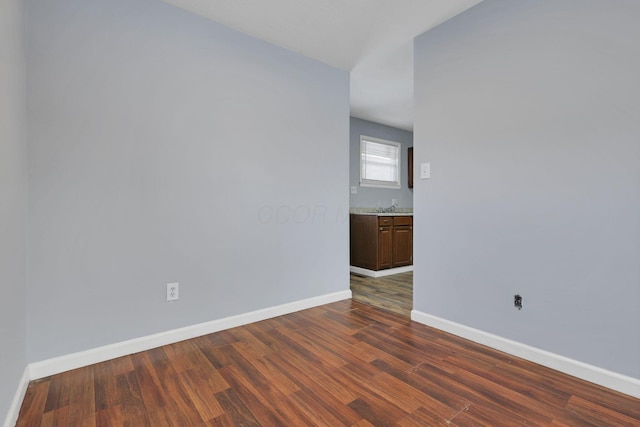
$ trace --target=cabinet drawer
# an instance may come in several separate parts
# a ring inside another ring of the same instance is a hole
[[[382,216],[378,217],[378,222],[379,226],[391,226],[393,223],[393,217],[387,216]]]
[[[412,225],[412,216],[397,216],[392,218],[394,219],[393,223],[395,226],[408,225]]]

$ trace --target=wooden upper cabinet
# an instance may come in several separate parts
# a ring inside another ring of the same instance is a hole
[[[414,173],[413,168],[413,147],[409,147],[408,150],[408,188],[413,188],[413,177]]]

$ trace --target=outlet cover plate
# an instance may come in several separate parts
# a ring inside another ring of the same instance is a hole
[[[167,286],[167,302],[176,301],[179,299],[179,283],[168,283]]]
[[[429,179],[431,176],[431,168],[430,163],[422,163],[421,165],[420,174],[420,178],[423,179]]]

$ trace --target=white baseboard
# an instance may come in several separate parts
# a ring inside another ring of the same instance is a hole
[[[247,324],[347,299],[352,299],[351,290],[347,290],[310,298],[246,313],[147,336],[108,345],[29,364],[25,369],[6,418],[3,427],[14,427],[30,381],[123,356],[146,350]]]
[[[347,290],[320,296],[259,310],[173,330],[108,345],[88,350],[33,363],[28,366],[29,374],[29,380],[37,379],[112,359],[212,333],[302,310],[351,298],[351,291]]]
[[[507,353],[579,378],[640,399],[640,379],[627,376],[591,365],[563,356],[533,347],[454,322],[415,310],[411,314],[411,319],[415,321],[473,341]]]
[[[350,272],[353,273],[369,277],[377,278],[406,272],[413,271],[413,265],[410,266],[400,267],[382,270],[373,270],[365,269],[360,267],[350,266]]]
[[[17,421],[21,407],[23,401],[26,394],[27,389],[30,379],[29,365],[25,369],[18,385],[18,387],[8,411],[3,427],[14,427]]]

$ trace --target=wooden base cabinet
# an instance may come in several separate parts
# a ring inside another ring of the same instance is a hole
[[[412,251],[413,247],[413,232],[412,228],[413,218],[408,216],[403,216],[399,217],[394,217],[392,252],[392,267],[397,267],[411,265],[413,264],[413,255]]]
[[[378,256],[377,270],[392,268],[393,264],[393,251],[392,247],[393,243],[393,227],[379,223],[378,238],[378,248],[377,252]]]
[[[386,216],[350,214],[350,265],[375,271],[402,266],[412,265],[413,261],[412,251],[413,247],[413,233],[412,228],[413,220],[412,216]]]

